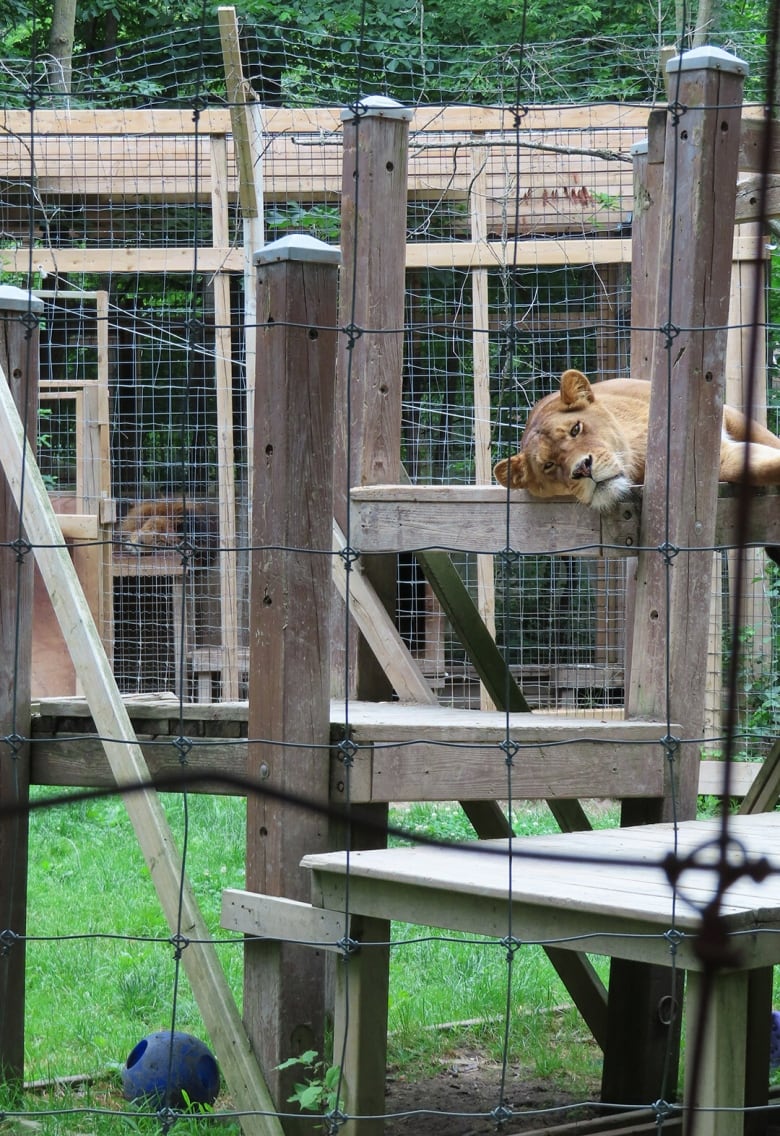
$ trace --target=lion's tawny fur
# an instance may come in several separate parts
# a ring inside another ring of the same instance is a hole
[[[560,389],[537,402],[530,412],[518,453],[497,463],[494,472],[499,483],[515,488],[523,488],[538,497],[573,495],[583,504],[604,512],[614,507],[644,481],[649,419],[650,384],[644,380],[628,379],[607,380],[593,385],[578,370],[568,370],[562,375]],[[720,451],[720,480],[735,483],[743,477],[745,446],[750,425],[749,468],[750,482],[756,485],[780,485],[780,439],[763,426],[749,421],[737,410],[725,406]]]
[[[130,508],[119,526],[120,540],[137,552],[147,553],[182,548],[183,542],[188,542],[196,559],[210,559],[218,543],[218,518],[215,503],[187,500],[180,498],[156,498],[138,502]]]

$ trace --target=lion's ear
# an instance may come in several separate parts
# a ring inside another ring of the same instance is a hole
[[[574,369],[569,369],[563,373],[561,379],[560,390],[562,401],[567,409],[581,409],[594,401],[594,394],[590,382],[584,374]]]
[[[523,488],[526,484],[526,466],[525,457],[521,452],[508,459],[503,459],[494,466],[494,474],[499,483],[506,487],[507,485],[511,488]]]

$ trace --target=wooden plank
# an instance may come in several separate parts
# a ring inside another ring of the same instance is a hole
[[[547,800],[552,808],[587,797],[612,799],[662,797],[664,789],[664,759],[656,738],[632,748],[619,741],[611,745],[606,739],[593,742],[578,737],[572,744],[560,744],[550,750],[541,739],[522,742],[514,732],[510,736],[520,747],[512,765],[512,793],[515,800]],[[473,748],[457,748],[421,741],[412,747],[384,742],[373,749],[371,800],[391,801],[506,799],[508,790],[506,754],[500,742]],[[532,724],[527,734],[533,734]]]
[[[214,303],[214,377],[216,408],[217,473],[219,520],[219,560],[220,638],[222,651],[221,698],[231,701],[239,696],[239,592],[237,566],[236,493],[235,463],[232,346],[232,320],[229,275],[222,271],[213,277]],[[214,245],[225,246],[229,240],[227,189],[227,150],[224,136],[213,136],[211,150],[212,208],[212,232]]]
[[[287,898],[260,894],[240,889],[223,889],[220,925],[224,928],[252,936],[309,944],[323,950],[343,951],[342,941],[345,936],[346,916],[341,913],[331,912],[307,903]]]
[[[477,484],[492,484],[492,412],[490,382],[488,275],[485,269],[476,269],[471,273],[472,293],[472,348],[473,354],[475,479]],[[487,240],[488,228],[486,201],[488,188],[486,173],[487,158],[484,153],[471,152],[472,176],[470,181],[471,238],[477,242]],[[492,556],[477,555],[477,604],[482,620],[495,640],[495,601],[494,562]],[[495,704],[482,683],[480,691],[482,709],[493,709]]]
[[[115,782],[100,739],[86,735],[73,738],[39,736],[34,719],[32,731],[30,780],[36,785],[80,787],[108,787]],[[241,739],[196,738],[188,759],[188,772],[212,774],[216,780],[192,786],[189,791],[241,795],[245,792],[244,786],[218,780],[221,774],[240,779],[246,779],[246,741]],[[152,777],[171,776],[182,772],[173,743],[179,732],[172,728],[169,734],[148,735],[138,732],[138,740]],[[703,761],[700,765],[698,792],[704,796],[723,796],[723,762]],[[753,762],[734,764],[729,789],[730,796],[742,797],[749,791],[761,764]],[[365,765],[364,754],[353,772],[351,790],[352,800],[370,802],[372,798],[370,767]],[[332,762],[332,800],[342,801],[345,789],[342,764]],[[484,749],[465,746],[461,752],[461,761],[478,763],[484,757]],[[422,772],[419,778],[419,790],[431,791],[431,778]],[[184,736],[192,737],[190,723],[184,723]],[[416,730],[407,736],[407,746],[420,732]],[[171,742],[170,752],[161,744],[167,736]],[[556,745],[548,753],[548,761],[555,759]],[[451,799],[437,789],[436,799]],[[549,781],[559,773],[551,765]],[[408,763],[414,762],[414,751],[410,748]],[[586,782],[579,796],[587,795],[588,787]],[[398,730],[395,736],[399,743],[403,735]],[[621,756],[626,747],[623,742],[620,747]],[[363,739],[361,743],[364,747],[371,743]]]
[[[239,273],[243,272],[243,257],[241,248],[211,248],[202,245],[196,251],[191,248],[159,248],[155,249],[134,247],[75,249],[0,249],[0,264],[5,272],[28,272],[32,262],[32,271],[50,275],[58,273],[67,274],[85,272],[124,274],[155,273],[191,274],[195,271],[209,274],[221,271]]]
[[[62,249],[29,248],[0,249],[0,265],[7,272],[28,272],[31,256],[34,271],[48,274],[82,272],[88,270],[103,273],[191,273],[196,268],[203,273],[226,272],[241,273],[244,269],[242,249],[233,247],[216,249],[206,246],[198,247],[197,254],[190,248],[120,248]],[[519,267],[548,267],[576,265],[631,263],[630,241],[610,241],[590,242],[586,240],[558,241],[521,241],[514,264]],[[474,247],[467,242],[423,243],[407,246],[406,267],[412,269],[466,269],[479,267],[496,270],[508,266],[505,244],[490,241]],[[734,244],[735,259],[754,259],[755,249],[752,242]]]
[[[202,133],[227,133],[231,128],[230,110],[226,107],[203,108],[196,124],[191,111],[156,108],[142,110],[122,109],[97,110],[64,108],[60,110],[35,109],[35,130],[39,135],[140,135],[155,134],[192,135],[197,130]],[[561,129],[626,128],[644,129],[648,108],[624,103],[606,103],[584,106],[530,105],[523,120],[524,128],[529,131]],[[422,106],[414,109],[413,132],[429,130],[439,133],[454,131],[511,131],[514,125],[511,113],[503,108],[475,106]],[[266,110],[269,130],[280,133],[316,133],[341,130],[340,107],[300,108],[270,108]],[[0,122],[4,131],[14,135],[30,134],[30,111],[10,108],[0,111]]]
[[[219,6],[217,12],[228,102],[230,109],[230,120],[239,174],[239,200],[243,217],[257,217],[263,206],[256,192],[252,140],[253,129],[249,105],[258,98],[243,77],[239,32],[235,6]]]
[[[32,451],[25,444],[22,424],[3,377],[0,381],[0,458],[18,506],[24,480],[24,524],[63,633],[80,676],[97,729],[105,739],[105,750],[117,784],[131,786],[149,782],[149,773],[78,580],[70,558],[61,543],[58,525]],[[124,802],[171,931],[202,942],[183,951],[182,961],[221,1069],[239,1111],[261,1109],[273,1113],[273,1102],[253,1056],[237,1008],[191,886],[185,876],[169,825],[154,790],[124,794]],[[281,1136],[281,1126],[275,1115],[242,1116],[243,1131],[260,1136]]]
[[[580,933],[587,934],[590,917],[609,916],[618,938],[625,929],[621,923],[643,923],[648,931],[660,930],[663,940],[673,900],[672,888],[664,864],[671,849],[680,857],[697,850],[700,864],[704,847],[710,845],[710,861],[715,868],[719,859],[714,838],[721,834],[722,820],[718,819],[670,823],[525,837],[512,843],[513,866],[522,864],[526,870],[512,872],[512,902],[519,907],[527,905],[537,914],[548,907],[553,915],[572,914],[580,920]],[[420,846],[355,852],[349,859],[349,886],[356,889],[354,912],[368,914],[379,910],[380,899],[373,900],[370,889],[389,883],[420,896],[440,890],[450,894],[453,909],[462,904],[465,922],[460,929],[479,930],[478,915],[468,913],[470,902],[506,900],[509,893],[509,844],[505,841],[471,843],[455,847]],[[768,857],[771,871],[759,881],[741,875],[723,898],[721,908],[724,932],[780,926],[780,877],[775,870],[779,862],[775,852],[780,814],[769,813],[730,818],[730,835],[744,845],[747,857]],[[710,872],[690,869],[677,882],[692,899],[692,904],[676,904],[679,929],[694,932],[700,928],[699,898],[712,895]],[[329,879],[337,892],[345,886],[347,853],[335,852],[303,857],[304,866],[318,873],[320,888]],[[740,964],[748,968],[780,951],[780,945],[773,934],[754,936],[764,944],[744,943],[745,952]],[[699,970],[707,964],[692,950],[684,965]],[[620,945],[615,957],[632,957]],[[667,946],[666,966],[674,962]],[[497,911],[498,919],[505,918],[506,911]]]
[[[717,760],[702,760],[699,766],[698,795],[723,796],[725,784],[724,762]],[[729,796],[744,797],[749,791],[762,767],[762,762],[737,762],[732,764],[729,779]]]
[[[218,15],[233,138],[233,147],[238,170],[238,195],[242,214],[244,279],[244,344],[246,387],[246,421],[254,422],[254,387],[255,383],[257,324],[254,255],[264,246],[264,157],[265,151],[263,114],[255,95],[243,76],[237,18],[234,7],[219,7]],[[254,431],[248,430],[246,439],[248,478],[247,494],[251,514]]]
[[[761,199],[763,175],[759,174],[753,177],[742,179],[738,182],[735,212],[735,223],[760,222],[759,209],[762,203]],[[766,187],[765,217],[780,217],[780,172],[767,176]]]
[[[507,497],[509,506],[509,546],[527,553],[597,556],[635,556],[639,541],[640,512],[638,502],[628,505],[615,517],[600,519],[598,515],[567,498],[540,500],[521,490],[508,492],[500,486],[483,487],[460,485],[415,486],[402,485],[354,487],[350,494],[355,540],[362,553],[443,548],[462,551],[504,552],[507,544]],[[747,526],[747,541],[753,545],[780,544],[780,487],[758,487],[750,491],[751,506]],[[723,548],[737,547],[740,507],[737,487],[721,482],[715,509],[714,545]]]
[[[78,541],[93,541],[97,539],[99,530],[98,517],[93,514],[68,514],[62,513],[57,515],[58,520],[63,539]]]
[[[245,740],[216,739],[210,740],[194,738],[186,766],[183,770],[175,744],[176,732],[168,736],[141,734],[138,738],[141,751],[152,778],[165,777],[169,783],[166,791],[182,791],[177,786],[187,787],[188,775],[208,774],[215,776],[213,781],[203,781],[189,787],[189,791],[213,794],[246,795],[247,761],[247,744]],[[31,747],[31,781],[35,784],[48,786],[91,787],[106,788],[117,783],[99,738],[87,736],[72,738],[56,736],[52,738],[35,738]],[[240,785],[218,780],[221,772],[244,781]],[[190,738],[185,726],[184,736]]]
[[[619,545],[609,549],[609,555],[634,554],[638,540],[638,512],[627,505],[618,517],[613,530],[607,530],[597,512],[583,508],[569,498],[541,501],[521,489],[509,492],[500,486],[357,486],[351,492],[352,526],[355,542],[363,553],[385,551],[428,551],[438,549],[502,553],[508,545],[527,554],[559,553],[598,556],[603,554],[603,544]]]

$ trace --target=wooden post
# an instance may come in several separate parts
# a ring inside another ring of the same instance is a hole
[[[490,375],[488,270],[476,267],[471,273],[472,291],[474,412],[475,480],[477,484],[493,484],[492,469]],[[472,178],[470,188],[471,235],[474,242],[485,242],[487,238],[487,159],[484,151],[478,151],[478,160],[471,150]],[[494,556],[477,554],[477,570],[478,609],[486,626],[494,638],[496,634]],[[480,707],[486,711],[497,708],[484,686],[480,683]]]
[[[261,106],[257,96],[243,75],[238,24],[235,6],[220,6],[217,10],[236,162],[238,167],[239,195],[243,225],[244,332],[247,391],[247,463],[250,474],[253,469],[254,382],[256,365],[256,296],[254,254],[264,246],[263,183],[264,126]],[[245,488],[251,508],[252,484]]]
[[[766,374],[766,341],[763,333],[754,334],[753,315],[757,312],[759,328],[763,328],[766,318],[764,287],[766,275],[766,260],[753,258],[734,261],[732,271],[728,342],[726,361],[726,403],[744,410],[748,402],[748,384],[752,380],[754,384],[751,417],[765,425],[767,420],[767,402],[764,378]],[[744,665],[748,672],[759,675],[772,665],[771,641],[767,629],[770,625],[771,615],[764,587],[765,555],[762,548],[752,548],[741,551],[733,550],[728,554],[729,580],[735,580],[740,556],[744,557],[743,572],[743,593],[740,597],[729,593],[729,613],[732,620],[739,618],[742,628],[756,628],[758,632],[744,647]],[[759,228],[758,224],[744,224],[739,227],[740,235],[754,241],[754,248],[758,246]],[[713,661],[720,664],[719,654]]]
[[[21,537],[19,512],[5,477],[0,488],[0,633],[0,798],[5,803],[16,802],[23,810],[29,797],[29,744],[20,740],[30,734],[33,560],[31,553],[9,547]],[[0,1071],[4,1080],[22,1083],[24,1070],[25,948],[23,937],[26,931],[26,910],[28,847],[28,817],[24,812],[0,826],[0,932],[10,935],[0,950]],[[0,287],[0,366],[8,381],[13,399],[26,423],[27,437],[33,445],[37,426],[39,334],[37,324],[44,302],[15,287]]]
[[[221,701],[236,701],[239,696],[239,603],[237,561],[236,502],[232,352],[230,288],[229,275],[223,271],[214,274],[215,350],[214,377],[217,414],[217,429],[219,528],[219,572],[221,663]],[[229,242],[227,179],[227,151],[225,135],[211,135],[212,213],[213,244],[227,248]]]
[[[677,109],[667,125],[657,315],[664,341],[655,352],[641,536],[634,631],[629,716],[677,720],[687,738],[700,738],[703,728],[706,656],[712,581],[712,552],[719,467],[719,444],[725,387],[726,346],[743,79],[748,67],[741,61],[718,48],[698,48],[668,62],[667,69],[674,82]],[[681,820],[695,815],[700,747],[695,741],[679,748],[675,754],[677,815]]]
[[[337,372],[337,403],[340,409],[335,440],[335,516],[343,532],[349,537],[348,493],[351,486],[400,483],[402,376],[405,277],[408,144],[408,127],[413,111],[388,98],[373,95],[341,114],[344,121],[344,145],[341,212],[343,257],[339,326],[352,332],[339,338]],[[346,675],[353,694],[366,698],[390,697],[393,692],[365,642],[350,645],[349,659],[344,645],[343,622],[337,615],[334,624],[334,677],[343,685]],[[371,556],[362,567],[388,610],[395,615],[396,556]]]
[[[682,723],[682,737],[697,739],[703,730],[715,518],[719,464],[719,446],[725,379],[726,339],[744,64],[718,48],[696,49],[667,63],[674,76],[677,105],[666,130],[656,317],[665,338],[652,352],[654,368],[633,630],[628,716]],[[681,988],[664,969],[613,958],[610,967],[608,1042],[602,1079],[602,1099],[629,1102],[647,1100],[648,1085],[675,1091],[680,1014],[669,1010],[680,1004]],[[675,772],[674,796],[677,820],[695,816],[700,756],[697,742],[683,744],[670,737],[667,741]],[[652,804],[622,812],[627,822],[658,819]],[[627,1035],[640,1045],[629,1064],[622,1059]],[[673,817],[671,784],[663,802],[667,819]]]
[[[272,787],[324,807],[328,804],[330,721],[329,667],[333,477],[334,394],[338,250],[308,236],[288,236],[257,253],[259,327],[256,383],[255,454],[250,629],[249,738],[269,740],[248,745],[248,773]],[[311,1048],[323,1053],[324,975],[321,952],[292,944],[248,943],[245,954],[244,1013],[246,1026],[279,1108],[286,1111],[295,1071],[279,1074],[276,1065]],[[249,797],[247,808],[247,888],[254,892],[308,900],[309,880],[298,868],[303,854],[327,849],[327,816],[255,795]]]
[[[650,380],[654,370],[654,355],[659,338],[656,330],[658,323],[655,312],[658,294],[659,246],[661,218],[666,122],[667,113],[665,109],[651,112],[648,119],[648,140],[632,147],[634,178],[634,207],[632,225],[631,304],[631,339],[630,352],[632,377]]]

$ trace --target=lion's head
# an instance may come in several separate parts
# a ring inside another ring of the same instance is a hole
[[[645,399],[636,397],[632,390],[638,385],[633,380],[611,380],[592,387],[586,376],[576,370],[567,370],[562,376],[559,390],[540,400],[531,410],[518,453],[497,463],[494,472],[498,481],[513,488],[524,488],[537,497],[572,495],[582,503],[603,512],[610,509],[630,495],[633,486],[643,479],[647,428]]]

